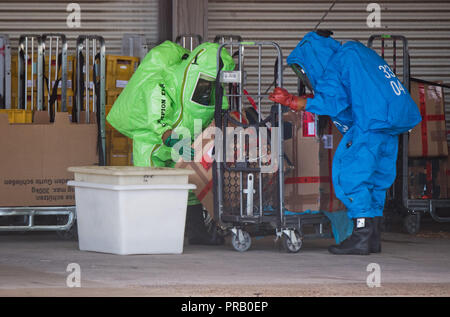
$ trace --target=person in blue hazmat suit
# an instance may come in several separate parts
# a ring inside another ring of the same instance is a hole
[[[347,207],[348,215],[355,222],[352,234],[338,245],[330,246],[328,250],[334,254],[359,254],[364,255],[381,252],[380,233],[380,222],[383,212],[387,190],[395,181],[399,134],[410,130],[421,121],[419,110],[406,89],[383,59],[373,50],[356,41],[350,41],[342,44],[331,37],[332,31],[318,30],[305,35],[286,60],[288,64],[314,94],[313,99],[292,95],[285,89],[278,87],[268,97],[273,101],[289,107],[296,111],[305,110],[316,114],[329,116],[339,130],[344,136],[338,147],[333,160],[332,171],[332,179],[336,195]]]

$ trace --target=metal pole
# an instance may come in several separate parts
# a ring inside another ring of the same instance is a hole
[[[90,66],[89,45],[89,39],[86,39],[85,42],[86,43],[85,48],[86,53],[85,54],[85,80],[86,84],[85,89],[85,98],[86,102],[85,105],[85,109],[86,115],[85,113],[86,119],[86,123],[90,123],[89,117],[90,107]]]

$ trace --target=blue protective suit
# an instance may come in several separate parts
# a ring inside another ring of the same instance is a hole
[[[323,37],[311,31],[302,40],[287,58],[287,64],[299,64],[305,71],[314,90],[314,98],[307,100],[306,110],[317,114],[330,116],[338,129],[344,134],[333,159],[333,183],[337,197],[347,206],[350,218],[381,216],[384,207],[386,191],[395,180],[398,148],[398,135],[416,126],[421,120],[419,110],[407,91],[386,63],[377,53],[358,42],[351,41],[342,45],[331,37]]]

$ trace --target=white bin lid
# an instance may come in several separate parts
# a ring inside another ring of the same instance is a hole
[[[188,169],[175,168],[161,167],[147,167],[125,166],[80,166],[76,167],[69,167],[67,171],[71,172],[85,174],[105,175],[116,176],[179,176],[190,175],[196,173],[192,170]]]

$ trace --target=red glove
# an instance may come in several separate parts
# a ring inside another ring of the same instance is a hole
[[[306,102],[306,99],[291,94],[285,89],[280,87],[276,87],[273,92],[269,95],[269,99],[275,102],[288,107],[295,111],[298,111],[305,107]]]

